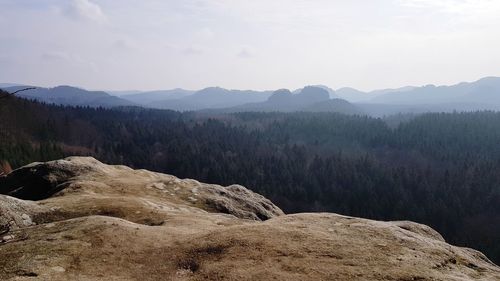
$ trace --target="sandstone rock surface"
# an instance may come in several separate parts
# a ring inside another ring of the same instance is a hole
[[[439,233],[424,225],[408,222],[383,222],[326,213],[285,215],[280,209],[265,198],[238,185],[223,187],[127,167],[106,165],[92,158],[73,157],[52,162],[31,164],[0,178],[0,204],[0,280],[500,280],[500,268],[492,263],[480,252],[447,244]]]

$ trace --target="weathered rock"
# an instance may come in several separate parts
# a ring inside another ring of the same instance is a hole
[[[283,214],[282,211],[269,200],[262,196],[249,190],[242,186],[238,185],[232,185],[225,188],[221,188],[213,185],[208,185],[203,189],[206,194],[204,199],[206,204],[213,207],[220,212],[235,215],[236,217],[257,220],[266,220],[278,215]]]
[[[21,228],[33,225],[33,222],[31,216],[40,214],[47,210],[34,202],[26,201],[3,195],[0,195],[0,233],[10,230]]]
[[[55,195],[62,195],[68,193],[89,193],[112,194],[117,195],[130,193],[164,197],[166,190],[175,197],[165,201],[183,202],[190,207],[195,203],[196,207],[209,211],[215,211],[230,214],[240,218],[259,220],[265,220],[284,213],[281,210],[264,197],[238,185],[224,187],[217,185],[203,184],[191,179],[182,180],[173,176],[141,170],[136,171],[124,166],[114,166],[106,165],[90,157],[71,157],[66,159],[42,163],[34,163],[13,171],[0,181],[0,193],[22,199],[35,200],[47,199]]]
[[[44,163],[33,163],[16,170],[6,176],[0,177],[0,193],[16,197],[21,199],[32,200],[38,200],[48,198],[65,187],[60,184],[68,181],[71,178],[77,175],[87,173],[92,171],[97,172],[96,167],[93,166],[90,158],[89,161],[73,161],[69,160],[61,160]]]
[[[36,202],[19,200],[8,196],[0,196],[0,226],[6,225],[5,229],[0,228],[0,280],[500,280],[500,268],[492,263],[480,252],[447,244],[439,233],[424,225],[408,222],[383,222],[324,213],[287,215],[265,198],[237,185],[226,187],[201,183],[194,180],[182,180],[172,176],[118,166],[109,166],[90,158],[70,158],[59,161],[33,164],[18,170],[8,176],[8,182],[17,184],[14,189],[4,184],[1,190],[19,195],[36,194],[44,199]],[[29,181],[17,177],[26,175]]]

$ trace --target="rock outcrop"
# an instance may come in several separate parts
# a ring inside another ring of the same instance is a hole
[[[480,251],[448,245],[439,233],[424,225],[408,222],[382,222],[325,213],[286,215],[267,199],[238,185],[223,187],[127,167],[105,165],[92,158],[75,157],[57,161],[31,164],[0,178],[0,205],[0,280],[500,280],[500,268],[492,263]]]

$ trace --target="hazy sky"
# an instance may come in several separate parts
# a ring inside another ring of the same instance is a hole
[[[350,86],[365,90],[407,85],[444,84],[475,80],[484,76],[500,76],[500,1],[492,0],[232,0],[0,0],[0,82],[15,82],[49,86],[68,84],[93,89],[162,89],[178,87],[197,89],[210,86],[244,89],[296,88],[309,84],[324,84],[334,88]]]

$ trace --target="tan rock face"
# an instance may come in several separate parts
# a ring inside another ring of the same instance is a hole
[[[477,251],[452,246],[446,243],[438,233],[426,226],[410,222],[382,222],[324,213],[287,215],[265,198],[237,185],[226,187],[205,184],[192,180],[182,180],[172,176],[118,166],[105,165],[92,158],[70,158],[46,163],[36,163],[15,171],[0,180],[0,192],[28,199],[43,199],[39,201],[26,201],[0,195],[0,280],[441,280],[500,280],[500,269]]]

